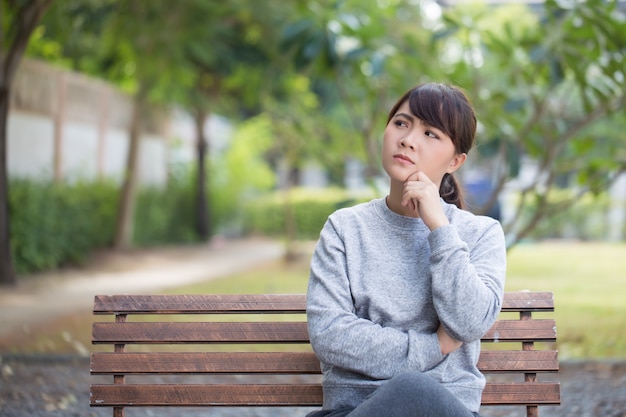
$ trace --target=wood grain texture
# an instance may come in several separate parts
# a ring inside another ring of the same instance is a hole
[[[239,406],[319,406],[323,403],[321,386],[316,384],[300,384],[276,385],[272,384],[254,385],[225,385],[134,384],[130,385],[91,385],[91,406]],[[560,401],[559,383],[491,383],[483,390],[482,405],[523,405],[528,404],[557,405]]]
[[[132,353],[94,353],[91,357],[91,374],[98,374],[219,374],[321,374],[319,361],[313,352],[156,352],[146,353],[134,352]],[[482,351],[477,367],[484,373],[537,372],[558,372],[558,355],[556,351],[510,351]]]
[[[306,294],[245,294],[243,295],[100,295],[95,296],[93,314],[110,314],[114,313],[133,314],[230,314],[253,313],[306,313]],[[519,311],[554,311],[554,300],[552,292],[507,292],[504,297],[502,312]]]

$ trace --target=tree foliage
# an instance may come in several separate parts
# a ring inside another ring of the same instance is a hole
[[[403,90],[423,81],[452,82],[466,88],[474,100],[480,121],[478,157],[474,157],[474,167],[487,168],[494,184],[492,194],[477,211],[486,212],[512,188],[520,190],[514,212],[503,222],[511,246],[524,237],[539,223],[564,210],[589,192],[596,193],[607,188],[616,177],[626,170],[623,138],[606,126],[618,126],[624,122],[625,60],[626,30],[624,12],[619,10],[617,1],[561,2],[547,1],[539,12],[522,5],[496,7],[491,5],[469,4],[443,9],[439,15],[433,3],[423,2],[421,9],[412,2],[399,1],[369,4],[370,10],[361,11],[348,1],[307,1],[312,11],[319,10],[317,24],[309,17],[298,20],[287,31],[295,65],[322,79],[330,79],[339,94],[335,97],[349,115],[366,151],[369,176],[377,175],[381,119],[389,106],[388,97],[398,96]],[[551,191],[564,183],[572,187],[570,200],[551,203]],[[529,166],[531,160],[536,167],[529,179],[520,178],[520,168]],[[342,43],[352,45],[344,55],[338,52]]]
[[[624,55],[626,51],[626,22],[616,3],[593,1],[565,5],[549,0],[540,16],[523,9],[503,9],[497,19],[489,8],[453,10],[445,14],[444,26],[438,34],[439,50],[448,53],[443,71],[467,86],[475,100],[482,128],[479,134],[479,163],[490,165],[495,185],[493,195],[486,205],[493,204],[506,188],[514,184],[520,191],[514,213],[504,224],[512,245],[524,237],[541,221],[561,212],[588,192],[597,193],[606,189],[617,176],[626,170],[625,138],[610,133],[607,127],[624,123],[625,97],[626,89]],[[551,192],[564,183],[572,188],[570,198],[555,204],[550,201]],[[528,178],[520,178],[520,169],[524,160],[533,162],[536,169]],[[448,51],[455,49],[459,52],[454,58]]]
[[[484,203],[483,212],[518,189],[517,207],[503,221],[512,245],[536,227],[586,194],[604,191],[626,167],[625,143],[621,130],[626,118],[624,109],[626,32],[624,12],[617,1],[558,2],[550,0],[531,10],[523,4],[500,6],[471,3],[442,8],[434,1],[397,0],[370,2],[354,0],[308,0],[296,2],[227,0],[219,2],[195,0],[173,3],[165,1],[69,0],[55,4],[46,17],[44,28],[36,31],[29,52],[113,81],[130,93],[145,90],[148,101],[182,105],[201,119],[216,111],[236,121],[260,115],[274,140],[270,148],[250,149],[275,164],[283,157],[295,170],[312,158],[328,167],[333,178],[341,178],[341,168],[348,158],[360,158],[367,167],[366,174],[373,182],[380,174],[379,150],[384,120],[393,100],[409,88],[425,80],[458,83],[471,94],[481,122],[472,167],[488,169],[494,192]],[[570,186],[570,198],[555,204],[550,197],[554,188]],[[528,160],[537,168],[527,175]],[[207,139],[199,132],[199,145]]]

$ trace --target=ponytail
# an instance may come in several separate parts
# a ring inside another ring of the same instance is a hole
[[[439,192],[440,195],[446,203],[452,204],[456,205],[459,209],[464,209],[465,205],[462,188],[458,182],[451,173],[446,173],[443,177],[440,187]]]

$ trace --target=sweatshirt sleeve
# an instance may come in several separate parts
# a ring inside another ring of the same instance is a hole
[[[362,374],[374,379],[388,379],[401,372],[409,370],[425,371],[435,366],[444,359],[435,333],[420,333],[414,330],[404,331],[389,327],[385,327],[356,315],[352,299],[349,280],[346,271],[345,247],[341,238],[330,219],[323,228],[312,259],[307,298],[307,315],[311,344],[318,358],[326,364]]]
[[[503,231],[499,223],[491,219],[484,218],[485,222],[492,222],[477,238],[472,244],[471,250],[466,242],[460,238],[456,229],[452,224],[434,230],[429,237],[431,249],[431,269],[434,306],[445,329],[455,339],[466,343],[480,339],[494,323],[500,311],[503,299],[506,268],[506,250]]]

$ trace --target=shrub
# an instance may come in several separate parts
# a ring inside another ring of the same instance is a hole
[[[165,244],[194,242],[198,240],[195,225],[196,216],[195,211],[195,193],[190,181],[184,180],[170,182],[166,188],[151,187],[142,189],[138,192],[135,214],[134,234],[133,243],[139,246],[152,246]]]
[[[115,186],[108,182],[65,184],[58,184],[40,181],[18,179],[10,181],[9,190],[10,233],[12,248],[12,254],[17,272],[22,273],[54,268],[69,262],[81,262],[92,248],[108,245],[112,241],[117,201],[117,191]]]
[[[295,238],[300,240],[311,239],[316,239],[328,216],[337,209],[354,205],[363,201],[369,200],[372,196],[355,197],[348,194],[344,189],[330,189],[316,190],[300,188],[285,192],[277,192],[252,200],[245,205],[244,229],[246,233],[257,234],[278,237],[285,237],[287,228],[286,219],[288,218],[287,209],[291,209],[295,224],[296,234]]]
[[[112,245],[115,228],[120,188],[110,181],[80,182],[71,184],[21,179],[11,179],[9,189],[10,237],[16,272],[20,274],[52,269],[71,263],[81,263],[92,250]],[[188,182],[182,181],[168,185],[165,189],[153,188],[139,189],[135,213],[134,245],[143,246],[183,243],[197,240],[194,224],[193,201],[192,188]]]

